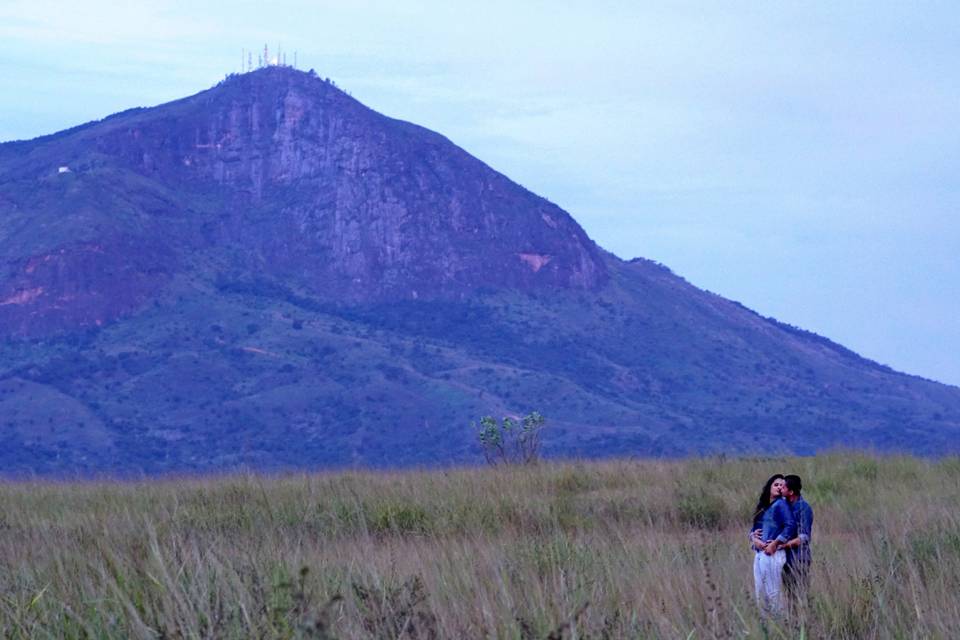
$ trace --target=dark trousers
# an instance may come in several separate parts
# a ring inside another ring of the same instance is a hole
[[[809,563],[797,562],[789,562],[784,565],[783,574],[783,582],[784,588],[790,600],[797,602],[806,602],[809,594],[810,572],[810,567]]]

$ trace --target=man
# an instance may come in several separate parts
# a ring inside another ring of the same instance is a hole
[[[811,560],[811,550],[810,546],[813,523],[813,510],[801,495],[802,485],[801,477],[794,475],[785,475],[785,483],[784,496],[790,505],[797,525],[797,536],[781,546],[787,550],[787,556],[783,578],[785,589],[792,598],[801,600],[805,599],[809,586],[809,579]]]

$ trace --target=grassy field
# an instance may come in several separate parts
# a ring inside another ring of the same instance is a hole
[[[351,472],[267,477],[252,475],[130,483],[9,483],[0,485],[0,638],[24,638],[894,638],[952,638],[960,626],[960,458],[931,461],[840,453],[812,458],[729,459],[548,463],[534,467],[376,473]],[[804,494],[815,509],[813,594],[808,606],[785,620],[764,624],[752,599],[752,554],[745,545],[750,513],[764,479],[776,471],[799,473],[806,482]]]

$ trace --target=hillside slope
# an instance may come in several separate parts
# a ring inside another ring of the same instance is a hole
[[[624,262],[597,247],[567,212],[502,176],[436,133],[377,114],[318,77],[287,68],[269,68],[230,78],[208,91],[155,108],[132,110],[41,139],[0,144],[0,405],[4,407],[0,460],[5,472],[146,471],[285,466],[439,464],[476,459],[468,422],[483,414],[521,414],[537,408],[552,420],[545,446],[552,455],[676,455],[720,451],[815,451],[838,445],[937,453],[960,450],[960,390],[892,371],[813,334],[782,324],[692,286],[663,267],[642,259]]]

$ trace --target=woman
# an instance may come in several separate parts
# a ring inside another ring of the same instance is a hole
[[[767,480],[760,495],[754,515],[750,538],[755,552],[754,565],[755,591],[757,601],[763,611],[779,616],[784,610],[783,584],[782,579],[786,553],[781,546],[796,536],[796,526],[791,507],[783,497],[786,486],[784,476],[776,473]]]

